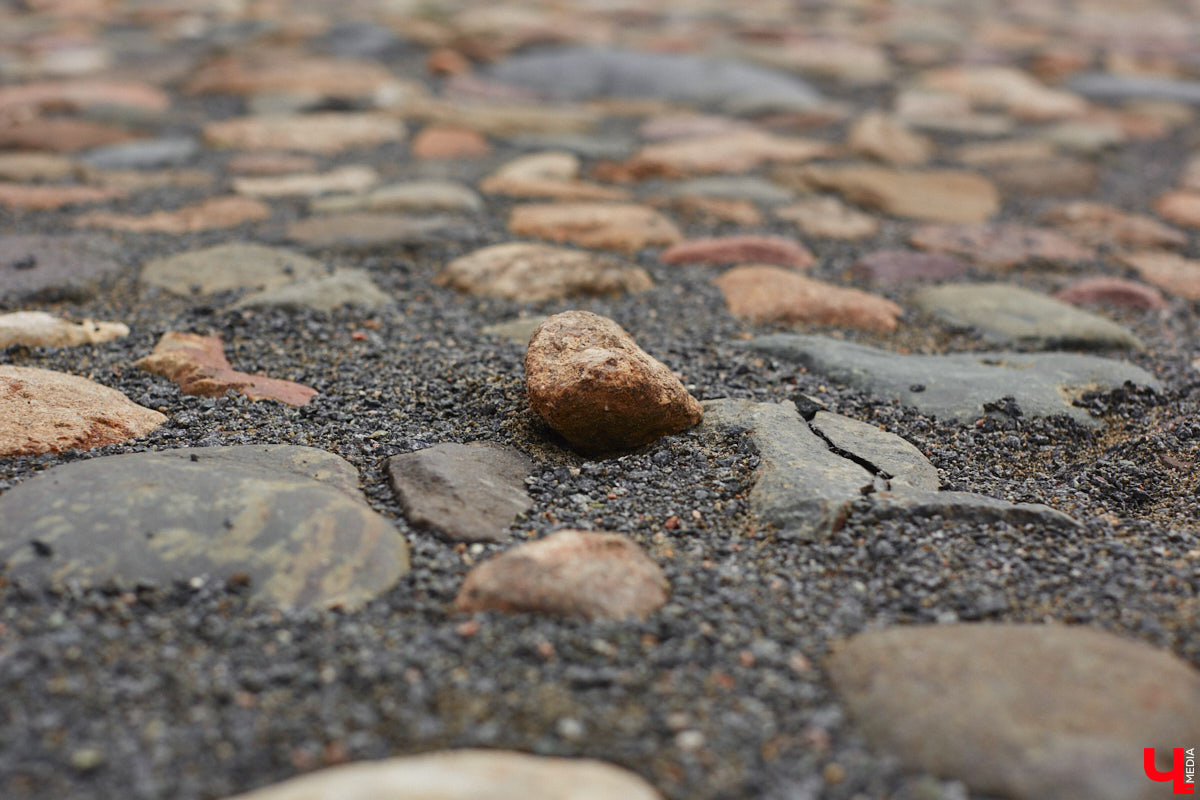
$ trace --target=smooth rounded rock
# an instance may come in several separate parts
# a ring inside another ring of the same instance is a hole
[[[576,449],[585,453],[602,453],[636,448],[668,434],[683,431],[701,422],[703,412],[700,405],[666,366],[643,351],[619,325],[607,318],[585,311],[569,311],[549,317],[532,335],[525,359],[526,387],[532,409]]]
[[[724,294],[727,306],[732,314],[756,322],[806,323],[816,325],[842,326],[875,331],[891,331],[897,327],[897,320],[903,309],[892,301],[860,290],[840,287],[800,275],[791,270],[769,265],[743,265],[731,269],[712,281]]]
[[[584,203],[531,204],[515,206],[510,217],[509,229],[518,236],[532,236],[556,242],[570,242],[585,247],[633,252],[652,245],[672,245],[682,240],[682,234],[672,221],[652,208],[635,203]]]
[[[537,541],[522,544],[475,567],[466,578],[454,604],[459,612],[490,611],[540,613],[556,616],[607,619],[644,618],[667,602],[669,584],[661,569],[631,540],[619,534],[570,530],[561,530]]]
[[[82,300],[90,296],[100,284],[115,277],[122,269],[116,245],[104,237],[84,234],[49,235],[39,234],[0,235],[0,300],[14,300],[24,302],[35,300]]]
[[[500,297],[525,301],[537,301],[574,295],[613,295],[652,289],[653,281],[646,271],[618,258],[543,244],[512,242],[481,249],[450,262],[434,280],[436,284],[476,295]]]

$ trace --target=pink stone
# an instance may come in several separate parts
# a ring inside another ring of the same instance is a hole
[[[743,235],[697,239],[683,242],[663,251],[659,257],[661,262],[671,264],[731,264],[751,262],[788,266],[798,269],[807,269],[817,262],[813,254],[799,242],[781,237],[758,235]]]
[[[1054,295],[1055,299],[1076,305],[1093,304],[1154,310],[1167,307],[1168,303],[1159,291],[1144,284],[1120,278],[1110,277],[1097,277],[1077,281],[1063,288]]]

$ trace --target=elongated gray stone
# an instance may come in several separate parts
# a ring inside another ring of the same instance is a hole
[[[951,284],[923,289],[912,296],[912,304],[956,327],[977,329],[986,340],[1005,345],[1024,345],[1045,349],[1060,347],[1098,348],[1129,347],[1142,348],[1142,344],[1131,332],[1114,322],[1039,293],[1009,284],[990,283],[986,284]]]
[[[787,204],[795,201],[796,194],[787,188],[755,176],[740,175],[738,176],[715,176],[698,178],[666,184],[652,192],[671,198],[700,196],[721,199],[742,199],[771,206]]]
[[[1146,371],[1126,362],[1094,356],[1062,353],[1024,353],[1004,352],[939,355],[906,355],[819,336],[778,334],[755,339],[747,343],[749,349],[801,364],[831,380],[882,397],[896,399],[931,416],[964,422],[975,420],[990,412],[984,407],[1011,395],[1025,416],[1038,417],[1066,414],[1082,424],[1095,427],[1101,424],[1082,409],[1070,404],[1085,391],[1115,390],[1127,382],[1157,389],[1160,383]]]
[[[242,298],[234,304],[235,308],[279,307],[292,309],[305,308],[327,311],[344,306],[375,308],[391,302],[391,298],[376,286],[367,272],[357,269],[341,269],[328,276],[305,279],[253,293]]]
[[[141,140],[111,145],[91,150],[82,157],[82,161],[92,167],[103,169],[150,169],[171,166],[177,166],[187,162],[200,151],[199,141],[191,137],[166,137],[157,139]]]
[[[1108,100],[1158,100],[1200,105],[1200,81],[1189,81],[1147,76],[1121,75],[1105,73],[1085,73],[1072,77],[1067,84],[1068,89],[1091,99]]]
[[[230,243],[212,247],[189,251],[150,261],[143,266],[141,280],[143,284],[160,288],[175,294],[187,296],[195,291],[204,294],[236,289],[260,289],[277,287],[299,278],[319,277],[325,274],[325,269],[320,263],[298,252],[251,243]]]
[[[248,578],[252,601],[287,608],[356,608],[390,588],[409,567],[408,545],[392,525],[367,505],[358,490],[357,471],[340,457],[317,449],[282,445],[252,445],[231,447],[195,448],[102,457],[56,467],[0,495],[0,558],[8,576],[45,584],[164,583],[201,577],[224,581],[238,574]]]
[[[123,267],[117,257],[119,251],[114,242],[102,236],[90,234],[24,234],[0,236],[0,300],[31,301],[83,300],[89,297],[101,283],[116,276]]]
[[[697,56],[582,47],[570,47],[514,56],[490,69],[490,77],[501,82],[523,87],[557,100],[581,100],[599,97],[652,97],[721,107],[733,113],[749,113],[766,110],[809,110],[823,101],[819,93],[805,82],[784,73],[732,61],[713,60]]]
[[[819,412],[807,423],[792,403],[760,403],[752,401],[723,399],[704,402],[705,426],[728,425],[749,429],[761,457],[757,480],[749,498],[752,515],[784,536],[819,541],[839,529],[853,502],[866,501],[875,515],[882,517],[898,516],[988,523],[1035,524],[1056,529],[1078,528],[1077,521],[1042,504],[1016,504],[969,492],[938,492],[938,472],[910,442],[868,424],[828,412]]]
[[[1150,781],[1143,770],[1143,748],[1155,747],[1159,769],[1169,769],[1171,747],[1195,747],[1200,738],[1200,673],[1172,654],[1100,631],[1057,625],[970,624],[891,628],[860,633],[835,650],[828,663],[830,676],[869,742],[881,751],[899,756],[906,766],[965,782],[974,793],[1024,800],[1144,800],[1171,797],[1170,787]]]
[[[527,510],[534,504],[525,489],[524,481],[532,469],[532,462],[521,453],[511,448],[483,443],[468,444],[444,443],[430,448],[391,457],[386,461],[386,470],[408,521],[417,527],[430,529],[453,541],[502,541],[508,538],[507,530],[516,515]]]

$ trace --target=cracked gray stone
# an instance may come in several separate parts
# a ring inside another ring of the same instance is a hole
[[[791,334],[776,334],[748,341],[748,348],[778,358],[796,362],[833,381],[885,398],[892,398],[936,418],[968,423],[989,413],[984,406],[1011,395],[1025,417],[1045,417],[1064,413],[1083,425],[1099,427],[1102,423],[1071,403],[1085,391],[1114,390],[1127,382],[1157,389],[1160,384],[1150,373],[1126,362],[1089,355],[1061,353],[1027,353],[1001,352],[940,355],[907,355],[819,336]]]
[[[1042,504],[1017,504],[969,492],[940,492],[938,472],[910,442],[866,423],[820,410],[808,423],[792,402],[762,403],[746,400],[721,399],[704,402],[704,426],[732,426],[749,429],[761,456],[757,480],[748,497],[752,514],[763,524],[775,529],[780,536],[814,541],[824,539],[840,528],[853,503],[866,502],[877,516],[934,517],[983,523],[1004,522],[1020,525],[1033,523],[1057,529],[1078,528],[1078,523],[1070,517]]]
[[[913,294],[912,305],[937,317],[955,328],[975,328],[985,340],[1003,345],[1021,345],[1044,349],[1059,347],[1074,347],[1087,349],[1143,347],[1141,341],[1125,328],[1110,320],[1037,292],[1004,283],[950,284],[924,289]]]

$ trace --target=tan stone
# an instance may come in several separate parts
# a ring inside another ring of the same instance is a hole
[[[1120,260],[1137,271],[1143,279],[1171,293],[1189,300],[1200,300],[1200,260],[1186,258],[1175,253],[1160,251],[1142,251],[1120,255]]]
[[[310,56],[290,57],[268,51],[260,55],[251,51],[249,55],[219,59],[201,67],[183,87],[187,94],[229,94],[245,96],[270,93],[312,95],[319,97],[353,98],[371,95],[396,80],[387,68],[377,62],[336,59]]]
[[[51,210],[73,205],[92,204],[125,197],[127,193],[119,189],[77,185],[0,183],[0,205],[17,209],[40,210]]]
[[[151,113],[163,113],[170,105],[170,96],[160,88],[143,83],[85,79],[72,79],[60,81],[45,81],[0,87],[0,115],[9,115],[18,112],[70,109],[74,110],[91,106],[116,107]]]
[[[77,168],[76,161],[61,155],[30,151],[26,152],[0,153],[0,180],[21,183],[36,181],[53,181],[62,180],[73,176]]]
[[[847,144],[848,148],[855,153],[894,165],[920,165],[929,161],[933,153],[933,143],[929,138],[913,132],[899,119],[878,111],[868,111],[856,120],[849,130]]]
[[[135,134],[125,127],[86,119],[66,117],[46,117],[19,121],[0,126],[0,149],[22,149],[63,153],[71,153],[126,141],[135,138]]]
[[[216,336],[208,336],[168,331],[162,337],[151,354],[135,362],[135,366],[178,383],[183,394],[217,397],[232,389],[252,400],[273,399],[294,406],[306,405],[317,392],[310,387],[289,381],[269,378],[233,370],[224,354],[221,339]]]
[[[585,311],[569,311],[549,317],[533,334],[525,358],[526,387],[532,409],[576,449],[589,455],[637,448],[667,434],[683,431],[701,422],[703,412],[700,405],[666,366],[643,351],[619,325],[607,318]]]
[[[766,163],[797,163],[831,155],[835,148],[827,142],[797,138],[783,137],[757,130],[747,130],[709,136],[693,137],[647,145],[637,152],[626,166],[630,174],[639,177],[681,177],[689,175],[719,173],[738,173],[753,169]]]
[[[413,139],[411,149],[413,156],[419,159],[465,160],[478,158],[488,155],[492,150],[485,137],[476,131],[462,128],[434,125],[424,127]]]
[[[1127,212],[1113,206],[1092,202],[1078,201],[1060,205],[1051,209],[1042,216],[1044,221],[1057,227],[1075,238],[1093,245],[1179,248],[1188,242],[1184,233],[1165,225],[1146,215]]]
[[[486,193],[525,198],[549,198],[567,201],[606,200],[627,200],[630,196],[626,190],[578,180],[580,165],[579,158],[572,153],[559,151],[549,151],[521,156],[506,163],[480,183],[480,190]]]
[[[243,117],[209,123],[204,128],[204,138],[211,146],[253,150],[288,150],[326,154],[336,153],[350,148],[371,146],[403,139],[405,132],[404,124],[393,118],[379,114],[359,113],[318,113],[320,114]]]
[[[817,262],[813,254],[799,242],[781,237],[760,235],[740,235],[689,240],[673,246],[660,253],[659,260],[669,264],[728,264],[752,261],[786,266],[798,269],[807,269]]]
[[[362,192],[378,183],[381,178],[374,169],[365,165],[349,165],[321,173],[306,173],[277,176],[235,178],[232,186],[237,194],[260,197],[290,196],[313,196],[337,192]]]
[[[244,794],[229,800],[485,800],[662,800],[661,795],[636,774],[600,761],[586,759],[545,757],[510,751],[488,749],[442,751],[406,757],[364,762],[322,770]]]
[[[646,290],[653,287],[653,281],[644,270],[617,258],[544,244],[513,242],[484,248],[451,261],[434,280],[436,284],[476,295],[506,297],[510,299],[535,302],[563,296],[621,294]]]
[[[271,215],[270,207],[256,199],[233,196],[212,198],[197,204],[168,211],[158,211],[144,216],[117,214],[106,212],[93,212],[82,216],[74,221],[75,227],[99,227],[131,232],[186,233],[232,227],[248,222],[263,221]]]
[[[891,301],[859,290],[839,287],[809,278],[790,270],[768,265],[742,265],[729,270],[712,281],[725,295],[727,306],[733,315],[756,322],[802,323],[816,325],[845,327],[884,332],[896,330],[898,317],[904,309]]]
[[[851,202],[884,211],[897,216],[937,222],[983,222],[999,209],[999,196],[991,182],[976,173],[954,170],[905,171],[872,166],[847,165],[843,166],[811,166],[804,171],[806,179],[821,188],[839,192]]]
[[[1043,121],[1079,117],[1087,111],[1087,103],[1083,98],[1062,90],[1047,88],[1027,73],[1014,67],[998,66],[955,66],[936,69],[925,73],[921,78],[922,85],[934,90],[949,92],[964,97],[976,108],[1001,108],[1019,119],[1030,121]]]
[[[1180,175],[1178,187],[1183,190],[1188,190],[1200,193],[1200,155],[1196,155],[1189,159]]]
[[[23,311],[0,315],[0,349],[15,345],[30,346],[63,347],[101,343],[129,335],[129,328],[121,323],[97,322],[87,319],[77,324],[41,311]]]
[[[415,119],[447,126],[470,129],[491,136],[510,136],[523,133],[552,134],[582,133],[590,130],[604,117],[600,113],[579,107],[561,106],[527,105],[516,103],[499,104],[467,103],[463,104],[430,99],[406,109],[407,115]]]
[[[763,216],[753,202],[744,199],[709,197],[694,195],[677,197],[663,197],[659,196],[645,198],[646,204],[674,212],[678,217],[706,225],[728,223],[745,227],[756,227],[763,224]]]
[[[145,435],[162,425],[167,419],[164,415],[133,403],[123,394],[82,377],[37,368],[0,365],[0,456],[5,457],[61,451],[71,449],[87,450]]]
[[[280,175],[290,173],[311,172],[316,170],[319,162],[313,157],[287,153],[260,151],[234,154],[227,162],[227,170],[233,175]]]
[[[475,567],[467,576],[456,599],[456,610],[467,613],[482,611],[525,612],[589,619],[624,619],[630,617],[644,618],[667,602],[669,584],[661,569],[631,540],[619,534],[570,530],[561,530],[537,541],[521,544]]]
[[[1034,265],[1064,266],[1095,258],[1095,251],[1054,230],[1010,223],[953,225],[924,225],[914,230],[910,238],[912,245],[925,250],[955,254],[986,267],[1000,269]]]
[[[519,205],[513,208],[509,222],[509,229],[516,235],[531,236],[552,241],[570,242],[586,247],[632,252],[648,246],[674,244],[683,239],[682,234],[674,223],[660,213],[643,204],[597,203],[567,203]]]
[[[209,186],[214,182],[213,174],[201,170],[185,169],[145,170],[105,170],[88,167],[84,167],[79,170],[81,176],[87,183],[125,192],[137,192],[149,189],[164,188],[193,188]]]
[[[483,210],[483,202],[478,194],[463,184],[447,181],[407,181],[380,187],[364,194],[342,195],[316,199],[310,203],[310,210],[316,213],[338,213],[363,210],[382,212],[450,212],[477,213]]]
[[[825,196],[800,197],[795,203],[774,209],[774,214],[777,218],[795,223],[803,232],[811,236],[836,239],[853,240],[874,236],[879,231],[880,223],[878,219],[848,206],[835,197]]]
[[[1004,165],[1020,162],[1042,162],[1052,160],[1056,154],[1056,148],[1048,141],[1015,139],[995,142],[978,142],[961,146],[954,152],[952,159],[966,165],[982,167]]]
[[[1023,161],[992,168],[988,173],[1005,194],[1019,196],[1056,197],[1072,197],[1094,193],[1098,180],[1098,170],[1094,163],[1071,157],[1062,157],[1044,161]]]
[[[1154,204],[1154,209],[1157,214],[1171,222],[1191,228],[1200,228],[1200,192],[1182,191],[1170,191],[1159,197]]]

